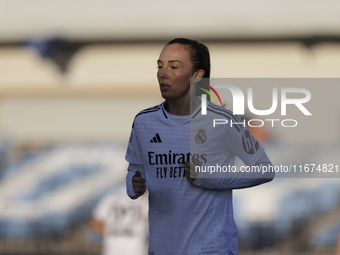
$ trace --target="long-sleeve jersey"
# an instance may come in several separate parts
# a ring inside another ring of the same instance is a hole
[[[126,157],[131,166],[142,165],[141,170],[149,191],[149,229],[150,233],[149,248],[149,254],[237,254],[237,228],[233,218],[232,189],[250,187],[269,181],[273,178],[273,173],[260,171],[256,172],[227,171],[234,165],[235,155],[239,157],[247,166],[270,164],[262,146],[256,141],[245,126],[240,118],[224,108],[209,104],[207,108],[207,115],[202,115],[198,107],[186,120],[178,122],[164,108],[163,104],[145,110],[136,115],[132,129]],[[193,184],[189,183],[185,177],[184,162],[189,162],[201,165],[201,170]],[[136,169],[131,168],[126,178],[129,197],[136,198],[132,186],[132,177]],[[212,167],[216,168],[211,174]],[[215,171],[220,168],[220,172]]]

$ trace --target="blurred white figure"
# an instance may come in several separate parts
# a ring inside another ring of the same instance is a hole
[[[147,212],[148,208],[147,201],[147,196],[143,196],[143,198],[135,201],[130,199],[126,194],[126,189],[125,185],[123,185],[106,195],[97,205],[93,212],[93,213],[90,223],[91,228],[103,236],[103,245],[102,254],[105,255],[144,255],[147,253],[148,241],[148,231]]]

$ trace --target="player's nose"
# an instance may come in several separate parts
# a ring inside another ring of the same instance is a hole
[[[167,79],[168,78],[168,74],[166,68],[162,67],[164,68],[159,69],[158,72],[158,77],[162,79]]]

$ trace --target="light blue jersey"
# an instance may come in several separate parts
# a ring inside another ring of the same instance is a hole
[[[247,128],[240,124],[232,126],[228,125],[212,125],[213,119],[224,119],[233,120],[240,123],[241,119],[223,108],[208,104],[207,116],[202,116],[199,108],[185,120],[174,120],[164,107],[164,102],[158,106],[141,111],[135,118],[125,159],[132,165],[140,165],[149,191],[149,229],[150,233],[149,248],[149,254],[155,255],[176,254],[238,254],[237,239],[237,228],[234,221],[232,199],[232,189],[254,186],[271,180],[272,176],[265,175],[258,178],[259,174],[252,175],[251,178],[242,178],[242,173],[224,173],[213,178],[197,178],[192,185],[185,177],[184,162],[200,162],[205,166],[223,166],[234,165],[235,155],[239,156],[246,165],[255,165],[264,153],[262,146],[252,137]],[[132,178],[136,168],[129,167],[129,172],[127,176],[127,189],[129,197],[136,198],[132,186]],[[199,177],[205,177],[200,172]]]

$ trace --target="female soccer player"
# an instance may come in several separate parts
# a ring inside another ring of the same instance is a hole
[[[260,170],[264,165],[271,166],[270,161],[260,144],[252,137],[247,128],[240,125],[219,125],[214,128],[207,120],[226,118],[240,123],[239,118],[226,109],[209,103],[207,107],[208,114],[204,116],[200,114],[201,99],[195,96],[195,85],[191,84],[190,79],[210,78],[210,58],[208,48],[204,45],[196,41],[182,38],[178,38],[169,42],[163,49],[157,61],[158,67],[157,77],[162,97],[166,100],[161,104],[139,112],[135,117],[127,150],[126,159],[129,163],[126,181],[128,194],[133,200],[143,195],[147,187],[149,191],[149,255],[180,254],[238,254],[237,241],[237,228],[234,221],[232,203],[232,189],[250,187],[272,180],[274,174],[268,170],[262,175],[261,171],[246,175],[242,172],[226,172],[211,178],[194,170],[196,165],[201,167],[208,166],[229,166],[234,164],[235,155],[241,158],[247,166],[257,166]]]

